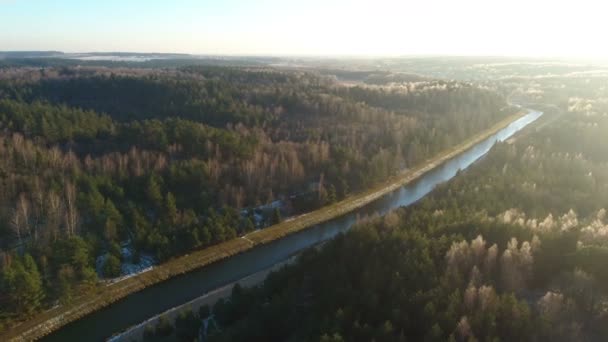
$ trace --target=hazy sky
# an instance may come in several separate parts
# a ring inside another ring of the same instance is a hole
[[[267,1],[223,0],[214,1],[198,0],[0,0],[0,50],[60,50],[70,52],[106,51],[177,52],[208,54],[337,55],[422,55],[431,54],[607,57],[608,53],[608,9],[603,0],[415,0],[377,0],[369,1],[347,0],[271,0]]]

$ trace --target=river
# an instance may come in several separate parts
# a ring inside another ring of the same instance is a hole
[[[436,186],[453,178],[460,170],[464,170],[487,153],[497,141],[504,141],[540,117],[542,112],[530,110],[528,114],[515,121],[497,133],[454,158],[433,169],[415,181],[353,212],[275,241],[181,276],[175,277],[131,295],[122,300],[72,323],[45,337],[41,341],[103,341],[115,333],[122,331],[151,317],[221,287],[286,260],[291,256],[306,248],[330,239],[338,234],[347,230],[355,223],[357,216],[376,213],[383,214],[393,209],[414,203],[433,190]]]

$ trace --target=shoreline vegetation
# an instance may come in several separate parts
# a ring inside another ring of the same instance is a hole
[[[270,273],[278,271],[282,268],[295,262],[297,256],[294,256],[287,260],[280,262],[262,270],[230,283],[204,294],[189,301],[169,309],[146,320],[117,333],[108,339],[108,342],[129,341],[139,341],[143,339],[145,327],[155,325],[162,316],[168,318],[172,321],[184,310],[188,309],[197,312],[201,306],[207,305],[211,308],[219,299],[225,299],[230,297],[234,286],[238,284],[243,287],[249,288],[257,285],[263,282]]]
[[[110,305],[132,294],[171,278],[187,273],[249,250],[256,246],[265,244],[321,223],[341,216],[364,206],[410,182],[414,181],[424,174],[496,133],[518,119],[526,115],[527,111],[523,110],[502,120],[471,138],[439,154],[416,167],[394,176],[366,191],[350,196],[339,202],[284,221],[280,223],[210,247],[175,258],[155,267],[151,270],[110,285],[98,288],[94,293],[74,300],[72,304],[53,308],[9,330],[4,336],[0,336],[0,340],[11,341],[34,340],[45,336],[76,320]]]

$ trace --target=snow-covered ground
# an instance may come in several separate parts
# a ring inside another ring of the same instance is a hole
[[[133,250],[128,241],[121,246],[121,276],[113,279],[107,279],[113,282],[124,279],[130,276],[150,270],[156,263],[155,259],[150,255],[142,253],[140,255],[138,263],[133,262]],[[108,255],[104,253],[103,255],[97,257],[96,262],[96,271],[100,278],[103,278],[103,266]]]
[[[242,217],[249,217],[251,211],[252,213],[251,218],[254,224],[257,229],[263,228],[265,223],[265,213],[268,217],[272,211],[277,208],[283,211],[285,205],[285,201],[281,200],[275,200],[273,202],[253,208],[242,209],[240,213]]]
[[[121,266],[121,273],[123,276],[141,272],[146,269],[147,269],[155,264],[154,258],[150,255],[144,254],[140,254],[140,259],[138,263],[132,263],[133,258],[132,251],[129,247],[123,247],[121,251],[122,258],[123,262]]]

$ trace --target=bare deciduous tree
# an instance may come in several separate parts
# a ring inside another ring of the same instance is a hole
[[[75,201],[76,201],[76,188],[74,184],[69,181],[65,183],[65,202],[66,206],[65,219],[67,234],[69,237],[75,234],[76,229],[78,222],[78,214]]]

